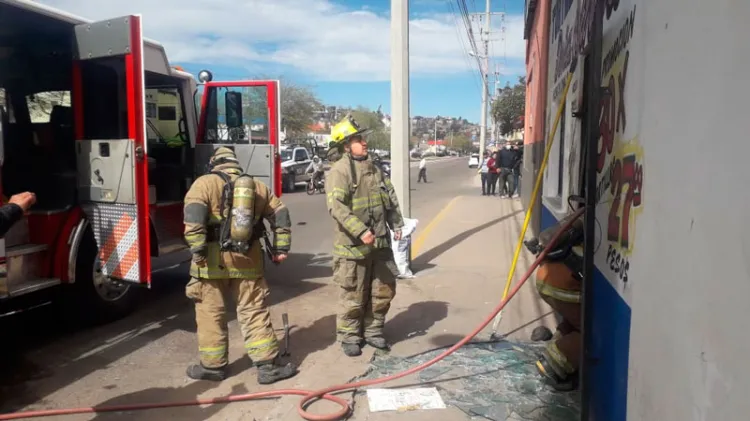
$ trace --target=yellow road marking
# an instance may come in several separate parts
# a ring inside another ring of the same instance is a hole
[[[445,216],[453,205],[459,198],[459,196],[456,196],[440,211],[420,233],[412,244],[411,251],[411,258],[413,259],[417,257],[424,242],[430,233]]]

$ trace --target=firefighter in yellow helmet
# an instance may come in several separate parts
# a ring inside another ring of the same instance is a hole
[[[214,153],[209,162],[210,173],[197,178],[184,198],[185,237],[193,256],[190,271],[191,278],[185,293],[195,304],[200,364],[188,366],[187,375],[194,379],[221,381],[225,378],[228,359],[228,336],[225,297],[230,296],[236,300],[238,321],[247,354],[257,367],[257,379],[260,384],[268,384],[294,376],[298,369],[292,364],[278,365],[279,344],[272,325],[266,300],[269,290],[263,275],[264,257],[259,239],[263,236],[263,219],[267,220],[274,232],[274,260],[280,262],[286,259],[291,243],[291,222],[288,210],[266,185],[258,181],[245,179],[242,183],[236,181],[245,177],[233,150],[227,147],[220,147]],[[246,222],[245,241],[241,244],[232,243],[236,227]],[[236,219],[243,210],[250,217]],[[232,240],[226,238],[231,230]],[[221,224],[228,219],[232,224]],[[229,202],[228,194],[234,194]],[[245,204],[245,209],[238,205]],[[225,190],[228,185],[233,187]]]
[[[400,238],[403,221],[392,183],[373,162],[368,153],[366,136],[370,131],[359,127],[357,123],[349,114],[344,119],[332,128],[331,150],[328,156],[338,158],[331,168],[326,178],[327,202],[328,210],[335,222],[333,256],[333,280],[340,288],[336,327],[337,335],[345,354],[350,357],[361,355],[362,342],[379,349],[388,349],[389,345],[383,335],[384,322],[396,290],[395,273],[397,272],[390,244],[389,227],[396,239]]]

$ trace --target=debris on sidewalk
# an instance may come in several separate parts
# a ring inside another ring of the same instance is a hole
[[[536,369],[537,352],[542,352],[539,344],[500,341],[494,342],[470,343],[434,365],[418,373],[418,382],[436,387],[445,403],[456,407],[470,416],[476,416],[495,421],[577,421],[580,417],[580,396],[578,392],[557,392],[546,385]],[[430,360],[448,348],[441,348],[408,357],[398,357],[380,354],[374,354],[369,370],[357,380],[382,377],[408,369]]]
[[[411,240],[411,236],[416,229],[418,223],[417,219],[404,218],[404,226],[402,229],[402,235],[400,240],[396,240],[393,236],[393,232],[391,232],[391,245],[394,256],[394,259],[399,273],[398,278],[413,278],[414,276],[409,266],[409,245]]]
[[[435,409],[446,409],[445,404],[436,388],[433,387],[429,388],[391,389],[367,389],[367,395],[370,412],[393,411],[406,412],[404,411]]]

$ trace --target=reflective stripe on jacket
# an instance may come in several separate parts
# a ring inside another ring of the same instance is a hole
[[[373,249],[390,247],[390,235],[388,229],[397,230],[403,228],[403,220],[393,186],[388,178],[384,177],[382,171],[368,158],[361,161],[355,160],[347,153],[333,165],[326,178],[327,200],[328,211],[336,222],[334,229],[335,234],[333,255],[350,259],[361,259],[368,255]],[[372,246],[364,245],[359,239],[370,228],[377,239]],[[356,174],[351,174],[353,168]]]

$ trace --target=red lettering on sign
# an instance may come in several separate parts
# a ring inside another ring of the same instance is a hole
[[[611,177],[612,183],[610,188],[610,192],[613,196],[609,213],[607,235],[608,240],[617,243],[622,247],[626,249],[630,246],[629,235],[630,229],[629,227],[631,208],[641,206],[641,194],[643,182],[643,168],[642,164],[638,163],[635,155],[628,155],[621,159],[617,159],[611,168]],[[622,194],[622,190],[627,183],[627,187],[624,200],[621,198]]]
[[[617,131],[622,133],[625,129],[626,123],[626,118],[625,95],[624,97],[625,89],[625,85],[628,67],[629,57],[629,51],[626,51],[623,65],[622,69],[617,78],[618,82],[618,91],[619,97],[618,101],[617,122]]]
[[[611,172],[610,176],[611,180],[610,192],[613,196],[609,213],[608,224],[607,237],[609,241],[616,242],[619,240],[620,230],[620,219],[618,215],[620,210],[622,177],[622,164],[620,160],[617,160],[611,168]]]

